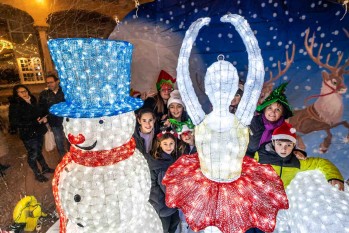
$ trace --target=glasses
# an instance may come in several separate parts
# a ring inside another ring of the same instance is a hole
[[[22,91],[17,91],[18,94],[24,94],[29,92],[26,90]]]
[[[56,82],[54,81],[50,82],[46,82],[46,84],[52,84]]]
[[[160,90],[160,91],[165,92],[172,92],[173,90],[173,88],[163,88],[161,89]]]

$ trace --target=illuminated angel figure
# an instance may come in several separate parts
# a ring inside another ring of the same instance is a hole
[[[256,39],[246,20],[239,15],[227,14],[221,18],[221,22],[230,22],[240,34],[247,49],[249,61],[249,68],[244,93],[235,115],[229,112],[229,105],[238,88],[239,78],[235,67],[229,62],[224,60],[224,56],[220,55],[217,62],[213,63],[208,69],[205,78],[205,90],[213,107],[213,111],[206,115],[203,110],[194,91],[189,72],[189,58],[192,47],[200,29],[205,25],[209,24],[211,18],[201,18],[194,22],[187,31],[181,49],[177,69],[177,77],[178,87],[191,119],[196,126],[195,131],[196,144],[198,153],[191,155],[185,155],[178,159],[174,165],[170,167],[163,182],[166,186],[167,205],[179,207],[184,213],[187,221],[191,228],[196,231],[210,226],[214,226],[224,233],[243,232],[250,228],[255,227],[267,232],[274,231],[276,215],[279,209],[288,208],[288,203],[282,183],[270,165],[261,165],[249,158],[244,157],[249,139],[248,126],[253,116],[264,79],[264,69],[262,56]]]

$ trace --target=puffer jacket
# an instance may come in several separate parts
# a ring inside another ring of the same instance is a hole
[[[299,172],[310,170],[318,170],[322,172],[328,181],[333,180],[338,180],[343,182],[344,179],[337,167],[332,163],[326,159],[315,157],[309,157],[305,160],[298,160],[293,152],[288,156],[284,158],[280,157],[275,151],[271,142],[263,144],[255,155],[255,159],[262,164],[268,164],[272,165],[272,166],[283,182],[285,188],[289,185],[292,180],[297,174]]]

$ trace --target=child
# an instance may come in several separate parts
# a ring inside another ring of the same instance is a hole
[[[169,121],[175,128],[176,132],[177,132],[182,143],[181,144],[178,149],[179,149],[181,155],[184,154],[193,154],[197,152],[195,144],[194,133],[194,125],[190,119],[190,117],[187,121],[183,122],[178,121],[174,119],[169,119]]]
[[[261,164],[270,164],[281,178],[286,188],[297,174],[299,172],[318,169],[323,173],[330,184],[334,186],[338,186],[340,190],[344,190],[344,180],[338,169],[329,161],[325,159],[312,157],[302,160],[297,159],[294,153],[296,142],[296,137],[295,130],[288,122],[284,122],[281,126],[275,129],[272,135],[272,142],[263,145],[256,154],[255,157]]]
[[[177,121],[174,119],[169,119],[169,122],[176,128],[176,132],[178,133],[180,141],[180,144],[178,149],[180,154],[183,155],[188,155],[196,153],[197,151],[195,144],[193,128],[195,127],[189,118],[186,122],[181,122]],[[180,233],[192,233],[193,231],[194,230],[190,229],[188,224],[186,221],[184,214],[181,210],[179,210],[180,224],[180,229],[181,227]],[[199,231],[202,232],[204,231]]]
[[[259,148],[263,144],[271,141],[271,137],[273,130],[281,125],[285,120],[293,115],[291,108],[284,93],[286,87],[288,83],[283,83],[270,94],[264,101],[261,105],[257,106],[257,112],[262,114],[254,116],[251,122],[250,127],[251,132],[248,147],[246,153],[247,156],[253,157],[255,153]]]
[[[148,154],[149,154],[152,147],[153,142],[155,133],[155,124],[156,118],[154,112],[150,109],[141,109],[138,113],[136,119],[137,117],[137,122],[134,134],[133,135],[136,141],[136,147],[143,155]]]
[[[164,129],[171,130],[175,130],[175,127],[171,125],[171,124],[168,119],[173,119],[179,122],[183,122],[188,120],[190,118],[185,110],[185,106],[181,98],[180,94],[178,90],[175,90],[171,92],[170,97],[167,103],[168,111],[168,117],[164,124]]]
[[[338,186],[340,190],[344,190],[344,184],[342,175],[336,167],[328,160],[321,158],[310,157],[305,160],[299,160],[295,154],[295,151],[296,139],[295,129],[287,122],[283,122],[282,125],[275,129],[272,135],[272,142],[263,144],[255,155],[255,159],[262,164],[269,164],[270,163],[283,182],[285,190],[296,175],[300,172],[310,170],[318,170],[323,173],[330,184],[334,186]],[[247,230],[246,233],[262,233],[262,231],[256,228]],[[301,154],[306,154],[303,150]]]
[[[151,176],[151,189],[150,196],[149,200],[158,214],[161,220],[163,227],[163,233],[174,233],[176,230],[179,223],[179,217],[178,210],[174,208],[170,208],[166,206],[165,201],[165,186],[161,183],[169,166],[173,164],[177,160],[176,151],[176,136],[170,132],[162,132],[157,135],[152,152],[152,158],[148,162],[150,170]]]

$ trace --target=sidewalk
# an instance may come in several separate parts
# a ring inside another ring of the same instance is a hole
[[[12,166],[5,171],[6,176],[0,178],[0,229],[5,230],[13,223],[12,214],[17,202],[26,195],[34,195],[40,204],[41,202],[42,210],[46,213],[53,213],[55,209],[54,199],[52,192],[52,180],[53,174],[44,174],[49,178],[49,182],[41,183],[35,180],[34,175],[27,162],[26,151],[22,142],[17,134],[13,135],[7,134],[5,137],[5,141],[1,141],[0,143],[4,143],[8,145],[9,150],[8,154],[0,158],[0,163]],[[49,166],[55,168],[60,161],[60,157],[57,151],[47,152],[43,150],[43,154]],[[49,216],[44,221],[40,232],[44,232],[57,220]]]

